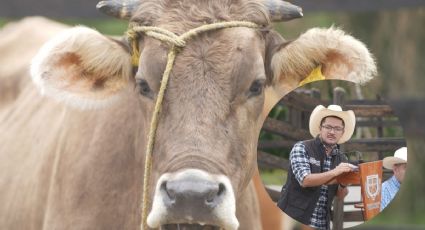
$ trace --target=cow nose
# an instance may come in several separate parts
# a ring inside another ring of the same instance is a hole
[[[216,206],[220,204],[223,198],[225,190],[225,184],[217,182],[199,179],[187,178],[183,178],[178,180],[164,181],[161,187],[161,193],[163,193],[164,204],[169,208],[175,208],[181,210],[202,210],[207,209],[207,210],[215,208]]]
[[[152,228],[158,228],[175,226],[176,224],[184,229],[200,229],[221,228],[230,230],[234,230],[238,229],[239,223],[236,217],[236,204],[232,184],[227,176],[218,174],[211,174],[205,171],[197,169],[184,169],[180,171],[171,173],[165,173],[161,175],[157,182],[153,199],[152,208],[147,219],[147,224]]]

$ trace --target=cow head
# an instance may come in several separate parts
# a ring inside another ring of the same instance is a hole
[[[250,21],[262,26],[260,30],[241,27],[223,29],[202,34],[189,41],[176,58],[162,105],[154,147],[151,191],[152,205],[147,224],[154,228],[161,226],[173,228],[172,224],[203,224],[237,230],[236,204],[246,188],[256,167],[256,156],[257,138],[267,110],[266,100],[279,98],[298,86],[316,67],[321,66],[324,77],[363,82],[368,80],[376,73],[375,64],[369,52],[362,43],[336,29],[312,29],[291,42],[287,42],[279,35],[269,28],[271,20],[286,20],[301,15],[299,8],[279,1],[240,0],[198,1],[147,0],[122,3],[111,1],[99,3],[99,7],[112,15],[130,19],[131,24],[155,26],[180,34],[206,23],[236,20]],[[65,32],[46,44],[35,58],[31,70],[34,81],[44,93],[80,107],[94,107],[107,104],[129,90],[136,90],[139,101],[148,115],[152,112],[165,66],[170,45],[140,33],[137,42],[140,52],[137,71],[132,71],[131,56],[126,40],[119,41],[106,37],[91,29],[76,27]],[[150,116],[145,116],[146,123],[150,122]]]

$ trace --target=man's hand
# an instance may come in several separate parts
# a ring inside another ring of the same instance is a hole
[[[347,163],[341,162],[337,167],[330,171],[333,171],[334,177],[336,177],[344,173],[346,173],[354,171],[357,169],[358,169],[358,167],[349,163]]]

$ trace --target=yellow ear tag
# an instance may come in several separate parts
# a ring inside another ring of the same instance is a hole
[[[312,70],[312,71],[309,76],[299,83],[299,86],[305,85],[305,84],[316,81],[323,80],[325,79],[325,76],[323,75],[321,70],[322,66],[320,64],[319,66]]]

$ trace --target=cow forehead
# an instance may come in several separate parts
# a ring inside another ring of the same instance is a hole
[[[255,0],[218,0],[210,1],[188,0],[182,0],[178,1],[172,0],[144,0],[132,18],[132,20],[142,21],[152,25],[157,25],[164,22],[167,24],[183,24],[193,25],[193,22],[210,23],[220,21],[228,21],[233,20],[250,21],[264,25],[269,24],[270,21],[267,9],[261,1]]]
[[[238,48],[254,48],[253,46],[260,44],[259,41],[263,41],[264,39],[263,35],[260,31],[260,29],[244,27],[245,26],[240,26],[241,27],[222,28],[200,33],[194,36],[187,40],[184,49],[187,47],[193,47],[192,45],[200,42],[202,43],[197,45],[204,45],[208,46],[211,41],[216,40],[220,42],[225,46],[231,47],[234,46]],[[155,38],[145,35],[143,41],[144,39],[144,45],[147,49],[152,48],[156,51],[153,52],[158,52],[158,49],[164,52],[168,52],[171,46],[167,42],[161,41]],[[156,27],[167,30],[177,35],[177,36],[190,30],[196,28],[196,27],[186,29],[181,33],[175,33],[176,29],[169,25],[165,24]]]
[[[178,80],[192,76],[207,75],[228,76],[222,80],[234,81],[231,79],[242,77],[244,81],[249,81],[259,76],[264,74],[264,59],[265,45],[261,34],[258,30],[247,28],[227,28],[200,35],[186,42],[186,46],[178,52],[172,71],[172,79]],[[148,80],[153,81],[153,88],[158,88],[161,77],[166,65],[167,59],[167,54],[170,48],[168,44],[159,41],[154,38],[146,37],[144,48],[141,55],[141,62],[139,67],[140,75]],[[198,82],[203,82],[200,78]]]

